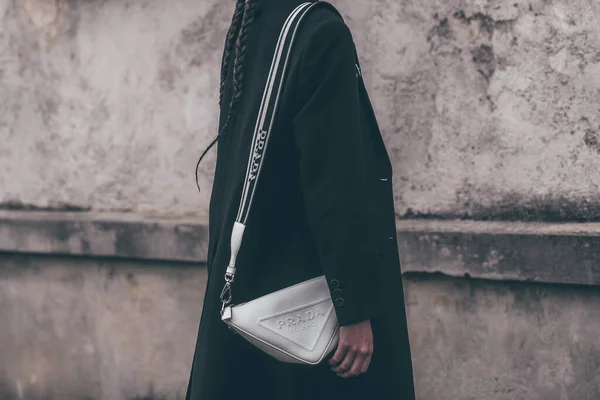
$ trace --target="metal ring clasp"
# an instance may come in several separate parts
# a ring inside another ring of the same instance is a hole
[[[220,298],[222,302],[221,315],[223,314],[225,307],[231,303],[232,299],[232,284],[234,280],[235,276],[232,272],[226,272],[225,275],[225,284],[221,293]]]
[[[220,298],[224,305],[229,305],[232,299],[232,294],[231,283],[227,282],[223,288],[222,292],[221,293]]]
[[[232,299],[232,293],[231,282],[228,281],[224,286],[220,296],[220,298],[222,302],[221,314],[223,314],[225,307],[231,303]]]

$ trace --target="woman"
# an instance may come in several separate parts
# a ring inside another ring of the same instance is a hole
[[[217,164],[210,205],[208,269],[209,276],[187,396],[187,400],[256,399],[266,400],[357,399],[375,395],[381,399],[414,400],[412,369],[397,245],[390,162],[362,78],[351,34],[339,15],[326,7],[318,7],[307,16],[299,29],[290,59],[278,111],[237,263],[235,300],[241,303],[320,275],[326,275],[340,326],[339,346],[328,360],[317,366],[282,363],[267,355],[230,331],[220,319],[220,293],[230,254],[230,236],[238,209],[255,123],[279,33],[287,17],[303,1],[299,0],[238,0],[226,41],[222,65],[220,98],[221,112],[218,140]]]

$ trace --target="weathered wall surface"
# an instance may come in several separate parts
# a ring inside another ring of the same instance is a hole
[[[200,183],[206,190],[199,196],[193,178],[196,157],[216,130],[216,97],[221,47],[230,16],[230,7],[223,1],[76,1],[54,0],[0,0],[0,202],[50,207],[70,206],[114,210],[155,210],[165,213],[203,212],[210,190],[209,171],[205,170]],[[213,165],[210,158],[204,167]]]
[[[363,60],[365,75],[394,165],[396,198],[399,215],[465,216],[479,218],[587,219],[600,217],[599,187],[600,181],[600,43],[600,3],[588,0],[475,1],[335,0],[353,30]],[[217,79],[222,43],[231,12],[231,1],[162,1],[0,0],[0,203],[54,207],[69,206],[107,210],[157,211],[162,214],[206,214],[214,159],[214,152],[203,166],[200,184],[206,190],[198,196],[192,177],[196,158],[215,132]]]
[[[116,261],[49,257],[11,256],[0,255],[0,399],[5,400],[178,400],[184,398],[194,349],[206,280],[206,270],[166,262],[160,263]]]
[[[353,2],[349,10],[355,24],[357,40],[368,62],[366,78],[371,85],[374,100],[396,168],[395,183],[399,212],[455,216],[561,220],[599,217],[600,149],[600,31],[597,21],[600,16],[600,3],[586,0],[564,1],[404,1]],[[371,3],[372,9],[361,14],[354,3]]]
[[[184,398],[196,336],[206,275],[205,269],[169,263],[150,264],[110,260],[4,255],[0,257],[0,397],[4,400],[180,400]],[[431,277],[409,277],[405,280],[406,296],[418,400],[597,400],[600,395],[600,294],[595,288],[498,283]]]
[[[429,400],[459,399],[464,400],[591,400],[600,398],[600,339],[597,333],[600,328],[599,317],[600,294],[596,288],[496,283],[475,281],[436,279],[425,280],[418,278],[407,283],[407,302],[418,399]]]

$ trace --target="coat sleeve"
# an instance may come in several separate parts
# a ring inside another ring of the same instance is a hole
[[[376,258],[370,227],[371,222],[368,199],[369,193],[363,141],[368,137],[361,129],[359,91],[354,43],[349,29],[341,19],[334,18],[321,24],[310,34],[301,56],[298,86],[298,98],[299,110],[294,119],[294,134],[299,155],[301,188],[310,228],[331,293],[339,323],[343,326],[370,319],[381,309],[378,305]]]

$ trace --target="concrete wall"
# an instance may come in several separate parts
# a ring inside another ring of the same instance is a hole
[[[216,97],[222,41],[230,18],[230,7],[224,1],[160,1],[156,0],[116,1],[0,0],[0,202],[55,208],[68,207],[110,210],[152,210],[168,213],[205,212],[210,190],[209,171],[205,170],[202,176],[203,195],[198,196],[193,176],[196,157],[216,130]],[[204,167],[212,165],[210,158]]]
[[[396,199],[399,215],[467,216],[476,218],[599,219],[600,117],[597,106],[600,101],[600,3],[587,0],[476,1],[338,0],[333,2],[343,11],[353,30],[364,64],[365,74],[394,164]],[[217,78],[223,38],[230,16],[232,1],[82,0],[0,0],[0,203],[7,206],[66,207],[206,215],[214,155],[202,166],[201,183],[204,193],[198,196],[192,176],[196,158],[215,133]]]
[[[181,219],[134,218],[131,214],[0,212],[0,400],[182,400],[190,370],[206,280],[206,253],[196,251],[207,246],[206,226]],[[600,396],[600,264],[600,224],[498,223],[411,220],[398,223],[398,243],[405,273],[405,294],[418,400],[597,400]]]
[[[160,263],[13,255],[0,256],[0,399],[5,400],[178,400],[184,398],[191,365],[206,281],[206,269],[165,262]]]
[[[590,400],[600,398],[600,357],[599,316],[600,294],[596,288],[538,285],[524,283],[513,285],[502,283],[431,278],[427,280],[418,278],[407,282],[407,298],[411,339],[418,399],[429,400],[467,399],[478,400]]]
[[[184,398],[196,336],[206,275],[205,269],[179,264],[14,255],[0,255],[0,399],[9,400],[180,400]],[[597,289],[527,283],[511,284],[417,275],[405,279],[407,305],[418,400],[597,400],[600,395],[600,294]]]

